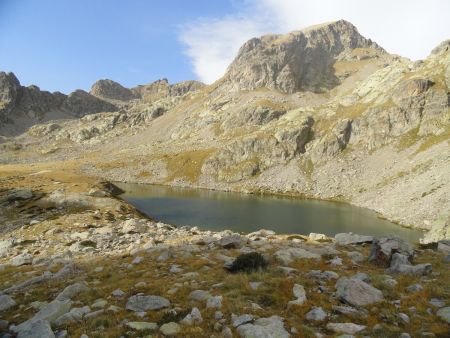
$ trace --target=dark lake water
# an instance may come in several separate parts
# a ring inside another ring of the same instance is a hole
[[[254,195],[197,189],[179,188],[165,186],[119,183],[119,187],[126,191],[121,197],[141,211],[159,221],[180,226],[186,225],[197,226],[201,229],[217,231],[228,229],[238,232],[249,233],[263,228],[273,230],[281,234],[302,234],[307,235],[312,232],[321,233],[332,236],[341,232],[351,232],[375,236],[394,235],[415,242],[422,236],[422,232],[405,228],[383,219],[378,218],[376,212],[342,203],[269,195]]]

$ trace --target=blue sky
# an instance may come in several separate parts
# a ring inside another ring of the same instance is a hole
[[[191,68],[189,59],[183,54],[183,47],[178,38],[183,24],[202,16],[217,16],[231,11],[233,5],[228,1],[189,1],[177,0],[173,1],[95,0],[0,0],[0,70],[13,71],[24,85],[35,84],[46,90],[68,92],[78,88],[89,89],[92,83],[101,78],[110,78],[127,86],[133,86],[150,82],[165,77],[172,82],[196,78]]]
[[[69,92],[79,88],[88,90],[95,81],[102,78],[110,78],[128,87],[148,83],[161,78],[168,78],[171,83],[189,79],[198,79],[210,84],[222,75],[242,44],[250,38],[269,33],[284,33],[311,25],[341,19],[345,19],[353,23],[363,35],[377,42],[389,52],[408,57],[413,60],[425,58],[438,43],[450,37],[450,27],[448,19],[450,8],[449,0],[422,0],[147,0],[0,0],[0,70],[14,72],[23,85],[36,84],[44,90]]]

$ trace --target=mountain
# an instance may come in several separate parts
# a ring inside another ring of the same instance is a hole
[[[450,54],[449,41],[442,42],[425,60],[413,62],[405,58],[388,53],[374,42],[361,36],[352,24],[342,20],[304,29],[284,35],[268,35],[250,40],[242,46],[223,78],[208,86],[192,81],[171,85],[165,79],[133,88],[126,88],[110,80],[101,80],[94,84],[90,93],[84,93],[78,105],[64,109],[73,119],[37,124],[21,135],[4,139],[0,159],[3,163],[40,161],[58,163],[75,159],[79,172],[112,180],[187,186],[246,192],[270,192],[347,202],[374,210],[389,219],[403,225],[432,230],[427,236],[428,240],[450,237],[449,222],[450,179],[448,172],[450,125]],[[3,75],[1,88],[2,114],[11,118],[20,89],[13,78]],[[113,105],[119,111],[91,114],[89,109],[74,109],[92,98]],[[67,107],[68,97],[53,93],[47,105],[40,104],[44,115],[54,107]]]
[[[250,90],[262,87],[278,90],[287,93],[299,91],[325,92],[341,83],[340,79],[336,71],[337,63],[342,62],[380,57],[380,56],[387,53],[374,42],[361,36],[354,25],[343,20],[315,26],[300,31],[296,31],[285,35],[266,35],[259,38],[254,38],[245,43],[240,49],[238,55],[229,67],[225,77],[230,87],[236,90]]]

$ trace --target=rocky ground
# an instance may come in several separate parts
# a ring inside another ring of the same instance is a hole
[[[319,234],[287,236],[264,230],[245,235],[225,231],[217,233],[189,227],[177,227],[152,221],[116,197],[119,192],[114,186],[91,177],[81,176],[67,168],[63,172],[55,165],[52,170],[44,170],[38,165],[26,167],[15,165],[1,168],[0,194],[2,230],[0,245],[0,337],[128,337],[325,337],[329,336],[352,337],[447,337],[450,331],[450,243],[445,241],[425,246],[415,246],[395,238],[379,238],[350,234],[338,234],[333,239]]]

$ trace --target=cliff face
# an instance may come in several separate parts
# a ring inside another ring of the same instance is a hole
[[[348,22],[341,20],[335,22],[311,27],[284,35],[268,35],[252,39],[245,43],[241,48],[236,58],[229,67],[225,78],[231,88],[235,90],[250,90],[262,87],[274,89],[287,93],[292,93],[298,91],[324,92],[340,84],[340,80],[335,74],[334,64],[339,60],[347,60],[377,57],[386,52],[376,44],[360,35],[355,27]]]

